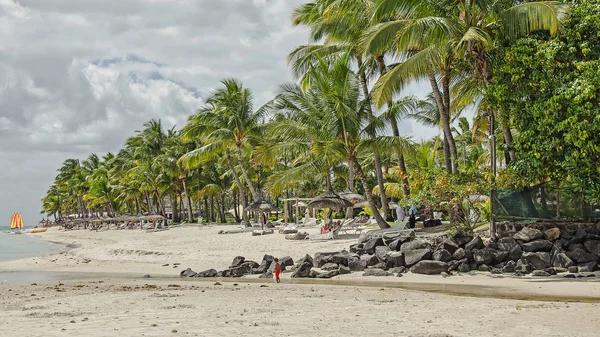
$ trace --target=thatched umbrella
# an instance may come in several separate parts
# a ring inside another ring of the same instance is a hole
[[[266,202],[261,200],[262,201],[256,201],[247,207],[246,207],[244,211],[249,212],[260,212],[261,214],[262,215],[269,212],[274,211],[279,211],[278,207],[277,207]],[[261,228],[264,229],[264,223],[261,223]]]
[[[343,199],[350,201],[352,204],[356,204],[357,202],[361,202],[366,200],[364,196],[358,193],[347,190],[343,192],[338,195]]]
[[[347,200],[342,198],[338,195],[332,191],[329,191],[324,194],[319,196],[314,199],[308,204],[308,208],[315,209],[326,209],[326,208],[339,210],[345,208],[352,207],[352,203]],[[327,223],[327,214],[325,214],[325,223]]]

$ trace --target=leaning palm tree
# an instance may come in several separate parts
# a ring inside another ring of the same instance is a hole
[[[252,145],[255,138],[259,137],[264,127],[261,123],[265,109],[253,110],[252,95],[249,89],[243,87],[239,81],[232,79],[222,81],[223,87],[217,90],[208,98],[205,106],[199,110],[197,114],[191,117],[182,132],[184,142],[199,141],[204,145],[182,156],[181,160],[186,168],[198,167],[202,162],[220,155],[225,154],[229,168],[239,189],[244,206],[247,207],[245,192],[245,187],[236,169],[238,165],[244,180],[254,200],[258,202],[262,200],[261,194],[254,186],[249,174],[243,154],[243,149]],[[243,222],[248,224],[248,218],[245,211],[243,217]],[[234,153],[237,158],[237,166],[233,160]]]

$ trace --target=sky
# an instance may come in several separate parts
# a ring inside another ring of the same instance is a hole
[[[8,224],[12,213],[22,212],[26,225],[32,225],[41,220],[41,199],[52,182],[62,162],[68,158],[84,159],[92,152],[102,155],[110,151],[117,152],[129,137],[151,119],[161,119],[167,128],[183,126],[189,115],[202,105],[205,98],[226,78],[237,78],[253,91],[257,107],[275,96],[281,84],[293,81],[286,59],[287,54],[299,45],[309,42],[307,29],[290,25],[291,11],[307,0],[104,0],[100,1],[66,0],[0,0],[0,176],[0,226]],[[407,120],[401,124],[401,132],[416,139],[427,138],[437,133]],[[427,95],[425,86],[413,85],[404,94]]]

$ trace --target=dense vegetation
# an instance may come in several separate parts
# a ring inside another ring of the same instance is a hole
[[[211,221],[225,221],[225,212],[233,207],[236,220],[248,221],[248,214],[238,212],[238,207],[265,200],[277,205],[283,197],[313,197],[324,192],[347,190],[362,193],[368,200],[370,209],[380,209],[384,217],[390,215],[388,201],[446,210],[454,222],[469,225],[470,196],[485,193],[489,187],[489,132],[487,115],[493,114],[498,121],[493,132],[498,135],[497,150],[501,155],[500,185],[522,188],[543,182],[584,194],[590,203],[600,200],[600,172],[596,164],[600,151],[598,100],[600,81],[599,56],[600,4],[590,0],[575,3],[568,18],[569,6],[559,2],[481,1],[353,0],[315,0],[295,9],[291,23],[310,28],[312,43],[294,49],[288,59],[298,83],[283,84],[277,97],[260,108],[254,107],[252,93],[237,80],[227,78],[181,130],[165,130],[156,119],[145,124],[118,153],[65,161],[43,201],[43,212],[56,217],[100,211],[116,213],[165,213],[164,200],[170,200],[175,220],[193,219],[192,209]],[[418,142],[400,134],[400,125],[410,118],[439,130],[438,138]],[[432,92],[424,101],[403,95],[403,89],[413,80],[428,80]],[[379,227],[388,226],[384,218],[374,211]],[[475,112],[472,121],[465,117],[470,110]]]

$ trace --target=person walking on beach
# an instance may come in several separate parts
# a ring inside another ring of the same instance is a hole
[[[274,261],[274,271],[277,284],[278,283],[280,283],[280,280],[281,266],[279,262],[278,258],[275,258]]]
[[[416,218],[417,210],[415,206],[413,205],[412,204],[409,210],[409,228],[414,229],[416,225]]]

